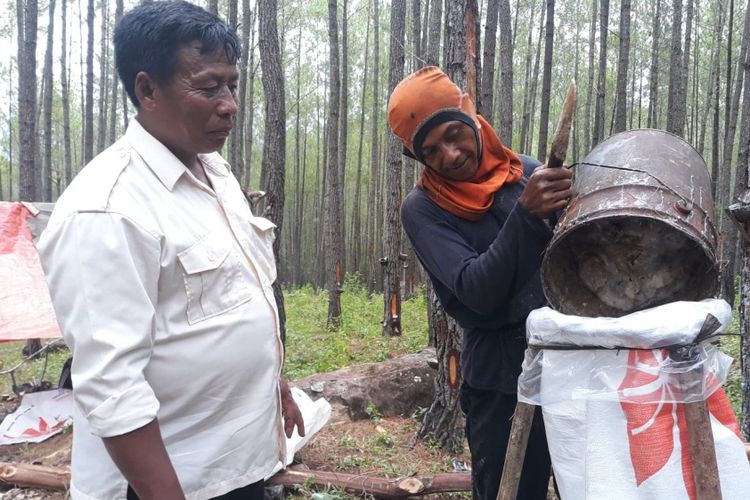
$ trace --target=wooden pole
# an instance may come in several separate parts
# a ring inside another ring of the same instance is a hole
[[[506,450],[505,461],[497,497],[497,500],[516,500],[529,436],[533,421],[533,418],[536,406],[519,401],[514,414],[508,446]]]

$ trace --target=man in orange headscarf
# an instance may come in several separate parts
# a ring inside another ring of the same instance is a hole
[[[496,499],[516,401],[517,382],[525,348],[525,320],[530,311],[546,304],[538,274],[544,250],[551,237],[556,212],[566,207],[571,194],[571,172],[566,168],[548,168],[505,147],[488,122],[476,112],[473,102],[437,67],[426,67],[405,78],[394,90],[388,104],[388,123],[405,148],[405,153],[426,165],[416,186],[402,202],[401,214],[404,229],[444,308],[464,330],[461,366],[463,381],[460,391],[460,405],[466,416],[466,433],[472,455],[473,498]],[[519,499],[546,499],[550,462],[541,416],[537,410],[532,429],[518,495]]]

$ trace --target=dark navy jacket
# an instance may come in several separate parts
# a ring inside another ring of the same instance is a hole
[[[552,235],[549,222],[534,217],[517,202],[529,176],[539,162],[528,157],[519,155],[524,165],[525,176],[521,182],[504,186],[496,193],[490,210],[478,221],[469,221],[458,217],[439,207],[420,188],[414,188],[402,202],[401,213],[403,226],[419,259],[426,270],[445,311],[455,319],[464,331],[463,351],[461,357],[462,374],[467,384],[476,389],[491,389],[514,394],[525,348],[525,320],[530,311],[546,304],[541,285],[539,271],[545,247]]]

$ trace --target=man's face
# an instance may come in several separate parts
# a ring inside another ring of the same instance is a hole
[[[169,84],[157,85],[158,103],[155,109],[155,116],[160,126],[159,139],[179,158],[186,163],[199,153],[209,153],[219,150],[223,145],[233,125],[238,108],[235,98],[238,76],[235,65],[230,63],[223,49],[209,54],[200,54],[200,41],[183,45],[177,52],[178,62],[175,74]]]
[[[428,133],[421,147],[422,156],[428,166],[441,176],[449,179],[462,181],[471,179],[479,168],[477,140],[473,129],[461,121],[448,121],[437,126]]]

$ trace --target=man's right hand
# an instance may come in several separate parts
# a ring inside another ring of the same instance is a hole
[[[519,200],[522,206],[534,216],[541,219],[547,218],[557,211],[566,207],[572,195],[572,172],[568,167],[554,168],[549,168],[544,164],[535,169],[529,179]]]

